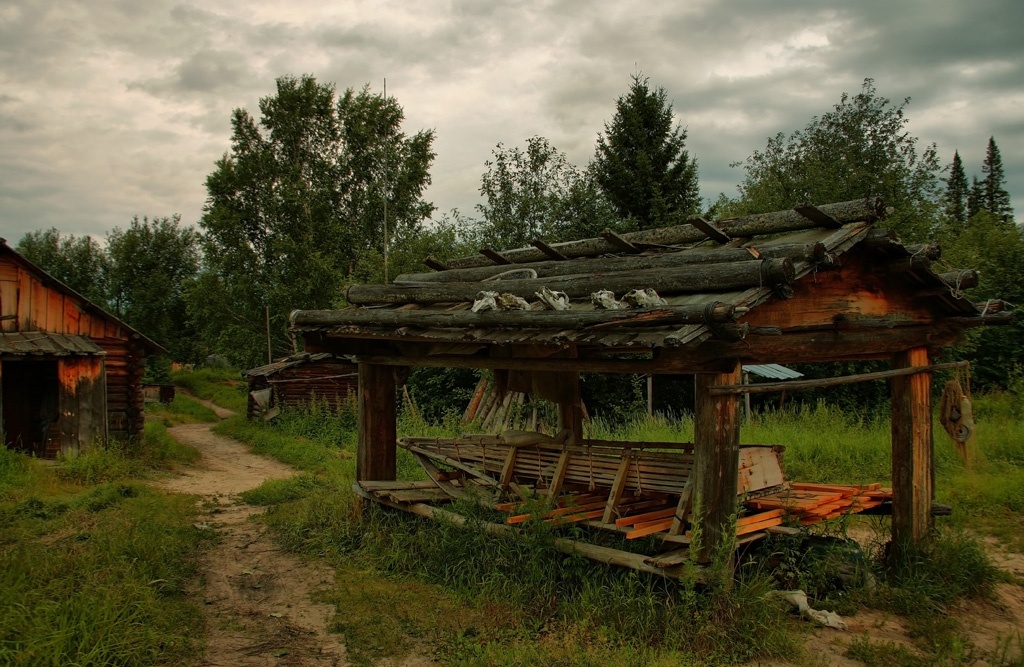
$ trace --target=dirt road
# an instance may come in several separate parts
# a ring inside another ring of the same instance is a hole
[[[328,566],[304,560],[279,550],[261,524],[251,519],[263,510],[242,503],[237,495],[269,479],[290,477],[296,471],[283,464],[251,453],[244,445],[212,433],[209,424],[186,424],[169,429],[174,438],[201,451],[202,458],[196,466],[158,484],[163,490],[200,495],[204,515],[196,525],[199,530],[215,530],[219,539],[201,563],[205,582],[204,599],[208,632],[203,667],[295,667],[348,665],[341,636],[326,631],[335,611],[331,605],[313,603],[311,597],[317,590],[331,586],[334,572]],[[231,412],[219,409],[219,417],[230,416]]]

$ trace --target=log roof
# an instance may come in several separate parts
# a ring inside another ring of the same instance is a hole
[[[247,378],[260,377],[270,377],[288,369],[312,363],[323,362],[351,363],[349,359],[337,356],[331,353],[298,353],[268,364],[243,371],[242,376]]]
[[[498,251],[483,249],[479,255],[443,263],[427,258],[434,272],[401,275],[390,285],[353,285],[346,292],[349,308],[328,311],[298,310],[291,314],[293,329],[303,334],[310,350],[319,342],[334,352],[369,355],[373,343],[387,343],[393,349],[433,349],[423,354],[474,354],[487,347],[513,345],[626,353],[674,349],[681,352],[707,348],[709,358],[731,345],[734,355],[752,361],[803,361],[799,354],[777,354],[800,335],[822,350],[845,343],[841,333],[855,330],[885,339],[895,330],[913,344],[949,345],[965,327],[1006,321],[1001,301],[978,306],[965,297],[963,290],[976,284],[977,273],[965,270],[943,273],[937,268],[938,246],[905,244],[875,224],[886,214],[882,201],[866,199],[710,222],[697,218],[679,226],[552,244],[535,241],[532,247]],[[613,292],[616,302],[631,290],[653,289],[663,303],[619,309],[602,309],[590,295],[604,289]],[[518,296],[528,303],[527,309],[473,311],[474,301],[485,291]],[[870,346],[833,357],[865,357],[864,349],[881,355],[912,346],[899,341]],[[567,295],[571,309],[554,310],[541,299],[542,288]],[[776,337],[760,352],[751,342]]]
[[[28,332],[0,332],[0,355],[25,356],[50,355],[55,356],[101,356],[107,353],[87,337],[75,335],[65,335],[36,331]]]

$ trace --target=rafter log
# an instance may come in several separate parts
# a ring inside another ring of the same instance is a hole
[[[617,248],[618,250],[633,254],[641,253],[641,249],[607,227],[601,233],[601,237],[606,241]]]
[[[741,394],[760,394],[781,391],[794,391],[806,389],[825,388],[866,382],[949,369],[969,367],[970,361],[959,361],[919,367],[910,367],[867,373],[827,378],[766,383],[727,385],[711,387],[708,392],[714,396]]]
[[[531,245],[539,250],[552,260],[559,261],[565,261],[569,259],[564,255],[540,239],[535,239],[531,241]]]
[[[687,223],[699,230],[709,238],[719,243],[727,243],[731,241],[731,237],[713,224],[702,217],[696,216],[687,220]]]
[[[479,253],[495,264],[500,265],[507,265],[515,263],[502,254],[488,247],[484,247],[479,250]]]
[[[794,207],[794,210],[802,216],[812,221],[817,225],[823,227],[837,229],[841,227],[843,223],[824,211],[813,205],[808,204]]]
[[[423,261],[424,264],[430,268],[436,271],[444,271],[449,270],[449,267],[442,262],[438,260],[432,256],[427,256]]]
[[[740,217],[716,222],[717,226],[732,237],[742,237],[796,231],[820,226],[794,210],[785,210]],[[841,223],[864,222],[871,223],[883,218],[886,212],[883,202],[875,197],[823,205],[817,208]],[[705,238],[704,234],[690,225],[685,224],[679,226],[646,230],[621,234],[622,238],[633,245],[676,245],[695,242]],[[621,250],[603,237],[555,244],[556,249],[567,257],[574,258],[595,256]],[[546,259],[544,253],[533,247],[506,250],[502,254],[505,258],[516,263],[536,262]],[[447,264],[456,269],[485,266],[490,263],[486,257],[472,256],[450,260]]]

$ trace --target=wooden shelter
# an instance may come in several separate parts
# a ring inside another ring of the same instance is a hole
[[[145,355],[167,351],[33,264],[0,240],[0,400],[4,445],[43,457],[81,450],[94,441],[106,442],[109,436],[127,438],[141,434],[144,419],[142,383]]]
[[[307,407],[315,402],[334,413],[347,401],[355,397],[358,387],[358,367],[348,358],[328,353],[298,353],[269,364],[247,370],[241,374],[247,379],[249,388],[247,414],[249,419],[263,418],[270,419],[282,410]]]
[[[351,306],[342,310],[292,312],[293,328],[303,336],[307,351],[354,355],[359,367],[359,432],[356,490],[369,498],[429,516],[444,512],[433,505],[468,488],[464,473],[470,470],[473,483],[499,493],[548,493],[556,514],[564,503],[560,496],[574,482],[579,493],[602,491],[601,498],[569,500],[596,503],[591,512],[571,512],[589,525],[625,532],[620,522],[636,514],[622,508],[639,499],[631,485],[667,494],[672,511],[658,519],[663,540],[690,546],[687,557],[704,564],[735,539],[734,523],[767,524],[767,518],[735,518],[749,494],[780,495],[818,516],[834,515],[835,507],[885,495],[877,488],[822,491],[778,483],[761,469],[754,485],[743,462],[753,455],[740,446],[740,398],[745,392],[773,390],[772,383],[742,384],[741,365],[890,359],[893,369],[872,377],[892,377],[893,541],[900,546],[925,539],[931,520],[933,479],[930,378],[936,352],[955,343],[966,328],[1007,321],[1002,302],[972,303],[961,293],[978,279],[974,271],[936,272],[937,246],[909,246],[873,224],[885,215],[882,201],[868,199],[748,216],[712,223],[697,217],[679,226],[551,244],[536,240],[531,247],[501,251],[485,248],[477,255],[443,263],[427,258],[431,272],[401,275],[390,285],[353,285],[345,294]],[[434,483],[396,485],[396,387],[407,368],[416,366],[490,368],[509,391],[528,391],[558,403],[564,432],[554,439],[522,433],[476,441],[405,441],[402,445],[431,459],[423,464]],[[583,438],[578,373],[695,374],[696,395],[694,443],[600,443]],[[788,381],[786,388],[846,383],[866,378]],[[567,479],[573,465],[591,466],[590,478]],[[626,552],[585,554],[621,564]],[[607,487],[595,482],[598,457],[607,477]],[[654,477],[662,480],[663,490],[652,489]],[[472,447],[475,464],[465,462]]]

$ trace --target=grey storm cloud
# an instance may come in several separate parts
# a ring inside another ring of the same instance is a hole
[[[51,227],[99,236],[137,215],[181,214],[186,222],[198,221],[205,198],[204,180],[230,145],[231,110],[242,106],[256,114],[259,98],[272,94],[277,76],[311,74],[339,89],[386,86],[405,108],[407,132],[433,128],[437,155],[428,196],[441,214],[455,207],[471,214],[478,201],[479,178],[495,144],[522,145],[528,137],[543,135],[581,167],[592,158],[597,136],[613,116],[615,101],[638,72],[665,89],[699,164],[703,197],[734,193],[743,171],[732,168],[778,132],[790,133],[831,108],[843,92],[856,93],[866,77],[874,78],[878,92],[897,103],[909,96],[910,131],[925,145],[935,142],[944,163],[959,149],[969,175],[979,171],[989,135],[1000,145],[1013,201],[1024,211],[1024,122],[1019,111],[1024,101],[1024,49],[1016,32],[1024,22],[1024,2],[997,0],[969,4],[954,0],[923,0],[808,3],[802,0],[696,0],[684,3],[529,0],[515,4],[473,0],[294,2],[207,0],[95,0],[86,4],[53,0],[3,0],[0,9],[0,236],[15,240],[31,229]]]

